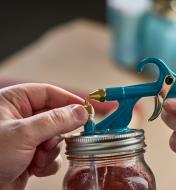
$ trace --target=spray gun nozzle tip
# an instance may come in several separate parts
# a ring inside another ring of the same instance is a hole
[[[89,99],[95,100],[100,102],[104,102],[106,97],[106,93],[105,89],[99,89],[89,94]]]

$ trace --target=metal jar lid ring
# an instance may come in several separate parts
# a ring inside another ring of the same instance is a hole
[[[136,151],[141,149],[145,147],[146,146],[144,142],[144,131],[142,130],[131,130],[126,133],[107,134],[103,135],[97,135],[83,136],[79,134],[73,135],[67,138],[66,139],[66,143],[67,145],[66,150],[66,154],[69,155],[76,155],[80,156],[93,155],[107,154],[112,153],[117,153],[131,151]]]

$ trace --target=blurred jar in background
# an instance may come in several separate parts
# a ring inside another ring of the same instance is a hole
[[[112,56],[116,63],[120,64],[127,67],[128,68],[133,68],[138,60],[139,60],[139,45],[138,41],[139,41],[138,35],[139,25],[141,19],[146,11],[148,11],[151,7],[151,1],[149,0],[107,0],[107,16],[109,25],[112,32]]]
[[[153,8],[143,19],[140,26],[140,35],[141,43],[140,52],[141,58],[147,57],[149,56],[156,57],[160,58],[166,62],[169,67],[176,71],[176,0],[154,0],[154,6]],[[150,70],[151,73],[156,73],[156,70]]]

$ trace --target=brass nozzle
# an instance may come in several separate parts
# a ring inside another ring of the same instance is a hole
[[[87,111],[89,115],[94,115],[95,114],[93,106],[91,105],[87,98],[86,97],[84,106]]]
[[[89,99],[91,99],[96,100],[100,102],[104,102],[106,97],[106,93],[105,89],[99,89],[89,94]]]

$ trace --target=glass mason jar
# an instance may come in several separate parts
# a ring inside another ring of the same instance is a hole
[[[144,140],[144,134],[143,130],[133,130],[129,132],[121,134],[115,134],[86,136],[76,135],[70,137],[66,139],[67,147],[66,153],[68,157],[70,165],[64,179],[63,186],[63,190],[156,190],[156,188],[154,176],[148,165],[146,163],[144,159],[144,149],[145,145]]]
[[[175,51],[176,47],[176,0],[154,0],[154,5],[153,10],[149,11],[141,20],[139,27],[139,33],[138,35],[140,48],[140,57],[138,58],[142,59],[146,57],[156,57],[161,59],[165,61],[167,64],[169,68],[176,72],[176,63],[175,65],[176,55]],[[158,76],[158,71],[157,67],[152,68],[147,66],[148,71],[154,76]]]

